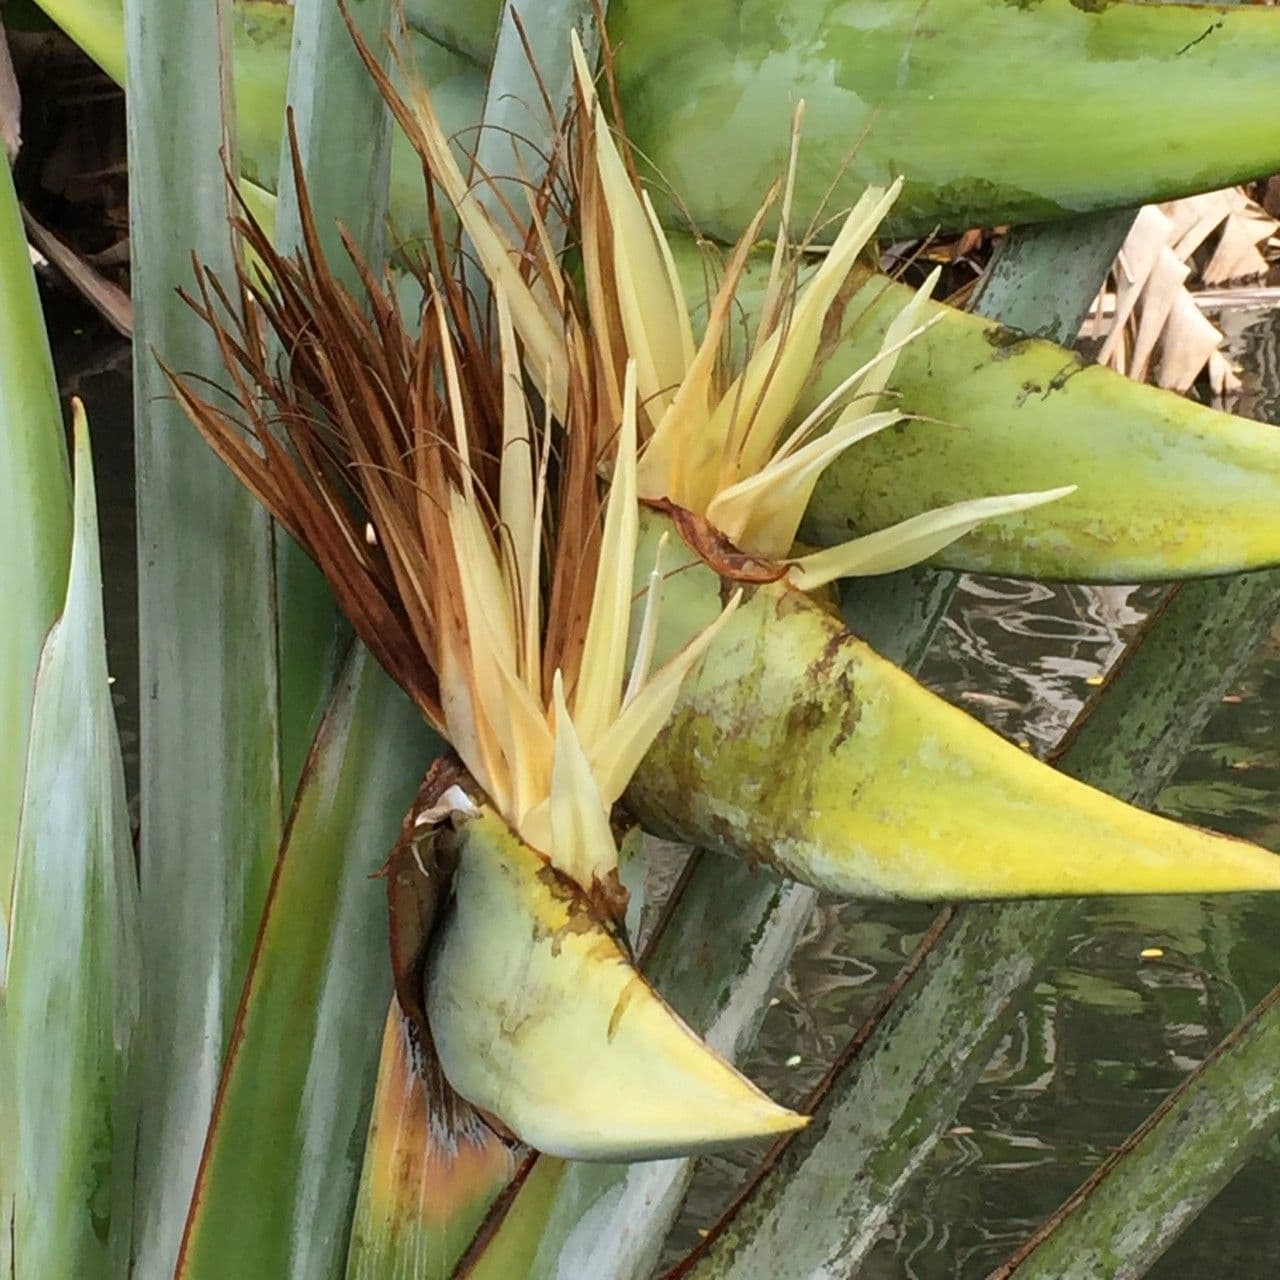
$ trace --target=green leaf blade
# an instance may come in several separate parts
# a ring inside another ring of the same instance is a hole
[[[12,1061],[18,1157],[13,1232],[15,1275],[117,1278],[127,1271],[131,1239],[141,975],[137,891],[123,770],[107,674],[95,497],[87,434],[81,417],[77,432],[76,532],[65,607],[44,648],[35,693],[4,1008]]]
[[[905,176],[905,189],[891,219],[891,235],[913,235],[970,227],[1050,221],[1232,185],[1280,168],[1280,137],[1262,103],[1270,100],[1280,39],[1280,16],[1250,7],[1049,0],[1010,5],[1002,0],[932,0],[922,18],[918,0],[830,6],[802,0],[743,5],[737,0],[707,0],[693,25],[681,0],[615,0],[610,17],[622,103],[632,138],[703,233],[731,243],[749,223],[767,183],[787,168],[789,100],[805,99],[806,118],[794,206],[796,226],[851,205],[863,186]]]
[[[1044,507],[986,522],[936,555],[932,562],[965,571],[1077,581],[1167,580],[1268,567],[1280,561],[1280,434],[1273,426],[1224,413],[1091,365],[1059,346],[934,302],[929,313],[944,318],[905,348],[893,377],[901,410],[919,416],[848,450],[820,479],[802,531],[804,538],[824,546],[960,500],[1074,484],[1076,492]],[[908,291],[874,276],[850,303],[851,331],[814,384],[817,398],[858,365]]]
[[[426,764],[441,747],[420,716],[361,646],[347,663],[308,762],[279,859],[199,1175],[179,1268],[183,1277],[315,1277],[340,1275],[378,1057],[381,1027],[392,984],[387,948],[385,890],[374,876],[393,844]]]
[[[61,414],[49,346],[12,175],[7,164],[0,176],[0,294],[5,300],[0,309],[0,548],[0,599],[7,601],[5,622],[0,628],[0,968],[4,960],[35,673],[46,634],[63,606],[72,536],[71,492]]]
[[[452,1095],[431,1052],[423,1052],[396,1001],[387,1013],[378,1078],[351,1237],[345,1280],[453,1280],[456,1266],[488,1210],[515,1173],[515,1150],[467,1105]]]
[[[133,254],[135,430],[137,469],[141,706],[141,880],[149,1027],[138,1173],[137,1274],[147,1278],[171,1274],[220,1070],[280,836],[273,576],[269,525],[264,513],[208,450],[171,397],[155,354],[180,372],[217,381],[224,375],[215,339],[174,292],[192,281],[192,252],[225,282],[231,278],[235,255],[228,231],[228,191],[219,151],[227,137],[221,51],[226,47],[225,6],[197,0],[130,0],[126,7],[131,237]]]
[[[679,0],[631,0],[616,4],[611,22],[624,113],[635,142],[703,232],[731,243],[751,221],[765,186],[786,169],[790,102],[802,95],[809,105],[796,205],[797,224],[805,224],[818,207],[849,207],[862,187],[904,174],[908,183],[894,216],[893,234],[1048,221],[1214,189],[1271,173],[1280,167],[1280,143],[1266,110],[1280,38],[1280,18],[1262,8],[1124,3],[1090,6],[1059,0],[1010,7],[1001,0],[940,0],[931,6],[927,33],[919,32],[917,0],[892,0],[844,9],[836,23],[822,6],[799,0],[751,8],[740,22],[737,0],[708,0],[693,31]],[[275,190],[290,6],[240,0],[238,102],[247,127],[240,137],[244,177]],[[480,67],[492,51],[494,0],[460,5],[444,0],[417,0],[408,7],[415,28],[437,34],[449,48],[419,39],[438,110],[447,97],[473,99],[465,112],[446,112],[448,129],[472,125],[479,117]],[[39,0],[43,7],[111,74],[118,76],[123,59],[100,0]],[[407,233],[424,229],[417,165],[397,142],[392,207]],[[828,199],[827,182],[838,171],[844,177]],[[688,221],[663,207],[673,226]]]
[[[1280,1056],[1280,987],[1274,989],[1183,1083],[1010,1260],[991,1273],[990,1280],[1086,1280],[1104,1274],[1117,1280],[1132,1280],[1145,1275],[1216,1194],[1280,1128],[1280,1080],[1274,1067]]]
[[[441,3],[437,0],[406,0],[404,8],[409,23],[441,45],[457,51],[481,66],[487,66],[493,54],[504,0],[472,0],[464,5]]]
[[[359,278],[338,231],[344,229],[376,275],[384,259],[390,168],[391,117],[382,98],[357,53],[341,8],[330,0],[303,0],[294,6],[287,93],[310,207],[325,256],[338,280],[360,297]],[[320,573],[291,538],[277,535],[276,558],[280,672],[282,792],[292,795],[307,752],[329,700],[351,633]],[[302,227],[288,136],[283,138],[278,171],[283,177],[275,224],[276,246],[286,255],[302,248]],[[350,8],[351,19],[371,49],[385,53],[393,14],[392,0],[364,0]]]

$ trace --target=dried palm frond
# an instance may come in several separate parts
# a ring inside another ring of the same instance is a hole
[[[1134,379],[1185,393],[1206,370],[1213,392],[1220,395],[1240,388],[1235,366],[1222,350],[1224,335],[1202,311],[1188,285],[1193,279],[1208,287],[1265,276],[1269,265],[1263,251],[1280,230],[1280,224],[1238,187],[1141,208],[1083,331],[1085,336],[1103,338],[1098,361]]]
[[[227,396],[172,378],[178,398],[213,448],[318,563],[361,638],[454,748],[494,806],[527,842],[589,891],[610,881],[618,862],[608,813],[673,703],[681,681],[729,613],[653,674],[643,646],[629,673],[626,668],[638,515],[635,492],[637,416],[634,374],[628,373],[617,420],[598,421],[607,408],[589,358],[567,367],[559,422],[536,421],[527,396],[513,313],[534,285],[522,270],[494,284],[492,306],[480,311],[453,273],[414,263],[424,294],[418,315],[405,317],[389,280],[378,280],[344,234],[364,295],[358,298],[333,276],[324,258],[294,149],[304,247],[286,258],[246,209],[235,224],[260,268],[239,268],[235,296],[197,266],[198,298],[187,299],[217,336],[232,384]],[[563,289],[543,314],[559,335],[556,348],[588,352],[572,297]],[[436,262],[458,260],[435,215],[435,187],[429,183]],[[615,459],[607,498],[598,481],[601,440],[608,440]]]

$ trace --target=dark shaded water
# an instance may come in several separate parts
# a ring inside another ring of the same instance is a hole
[[[1052,969],[1023,1010],[883,1241],[866,1275],[917,1280],[982,1276],[1071,1191],[1280,976],[1280,904],[1239,898],[1098,900],[1082,914]],[[926,681],[1004,733],[1042,754],[1065,730],[1097,673],[1114,661],[1154,593],[968,580],[923,672]],[[764,1028],[749,1072],[781,1098],[796,1098],[816,1079],[910,951],[932,913],[928,908],[823,904]],[[94,430],[108,581],[108,627],[127,768],[137,765],[133,542],[128,351],[76,305],[48,298],[63,388],[85,398]],[[1164,812],[1280,848],[1280,633],[1260,651],[1159,803]],[[1280,1166],[1271,1150],[1256,1158],[1166,1257],[1155,1273],[1163,1278],[1233,1276],[1254,1280],[1275,1275],[1273,1225],[1280,1216]],[[1239,344],[1253,387],[1240,412],[1280,422],[1280,315],[1247,324]],[[726,1158],[706,1163],[680,1234],[689,1243],[745,1169]]]

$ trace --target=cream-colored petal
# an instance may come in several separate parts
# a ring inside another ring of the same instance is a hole
[[[611,804],[618,799],[650,746],[668,719],[684,681],[738,607],[743,594],[738,590],[717,618],[664,664],[626,705],[592,752],[591,766],[605,803]]]
[[[841,577],[890,573],[923,561],[985,521],[1040,506],[1076,492],[1073,485],[1041,492],[995,496],[960,502],[922,514],[854,540],[798,559],[788,571],[788,579],[801,590],[812,590]]]
[[[883,393],[888,386],[899,354],[906,345],[942,318],[940,313],[932,319],[925,319],[931,299],[941,274],[941,267],[937,267],[926,279],[887,327],[877,357],[870,362],[866,373],[859,386],[860,396],[870,397]]]
[[[639,520],[636,490],[637,415],[635,367],[629,363],[626,373],[622,423],[618,438],[615,466],[606,505],[604,525],[591,610],[573,701],[573,716],[588,752],[616,716],[621,703],[631,606],[634,560]]]
[[[638,468],[638,485],[644,497],[667,498],[690,510],[703,511],[717,487],[720,462],[727,444],[712,420],[714,392],[720,365],[722,340],[737,303],[736,291],[772,200],[765,200],[733,251],[711,306],[702,341],[676,395],[646,445]],[[723,418],[721,425],[727,429],[729,419]]]
[[[647,190],[642,190],[641,199],[665,272],[665,276],[671,299],[671,314],[676,323],[680,349],[680,366],[682,375],[693,362],[696,352],[696,344],[682,286],[670,246]]]
[[[421,148],[431,172],[456,212],[490,283],[502,285],[510,301],[515,327],[525,345],[531,374],[539,379],[549,370],[548,382],[541,388],[562,416],[567,399],[568,361],[561,320],[546,298],[534,292],[520,274],[520,253],[499,230],[459,168],[443,128],[425,91],[418,91],[412,96],[415,141]]]
[[[781,429],[791,414],[813,367],[826,315],[855,262],[896,198],[902,184],[900,179],[887,190],[870,187],[848,215],[826,257],[804,287],[788,319],[755,350],[744,369],[717,406],[711,436],[727,440],[721,482],[725,486],[759,469],[773,452]]]
[[[629,354],[636,364],[639,395],[645,416],[656,424],[670,404],[689,367],[694,342],[682,292],[678,290],[660,229],[636,192],[601,111],[597,108],[594,126],[597,166],[611,225],[616,287]]]
[[[844,451],[860,441],[902,420],[902,415],[894,410],[843,419],[828,433],[789,454],[768,463],[761,470],[718,494],[707,508],[707,520],[747,552],[770,558],[781,558],[790,552],[800,523],[822,471]]]
[[[550,847],[545,850],[554,866],[588,890],[595,881],[604,879],[617,866],[617,851],[609,824],[608,810],[565,702],[562,678],[558,670],[553,682],[554,752],[549,795]]]
[[[649,575],[634,658],[622,702],[623,708],[634,699],[648,680],[655,645],[660,612],[663,581],[662,562],[669,539],[665,533],[659,540],[654,555],[653,566]]]

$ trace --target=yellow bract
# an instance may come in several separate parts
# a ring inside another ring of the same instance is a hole
[[[455,904],[437,939],[423,992],[435,1045],[451,1084],[473,1104],[497,1115],[524,1140],[542,1151],[571,1159],[646,1160],[721,1149],[750,1139],[780,1135],[803,1126],[807,1119],[772,1102],[689,1029],[637,971],[615,936],[542,872],[542,864],[492,813],[482,810],[457,834],[458,864],[453,887]]]

